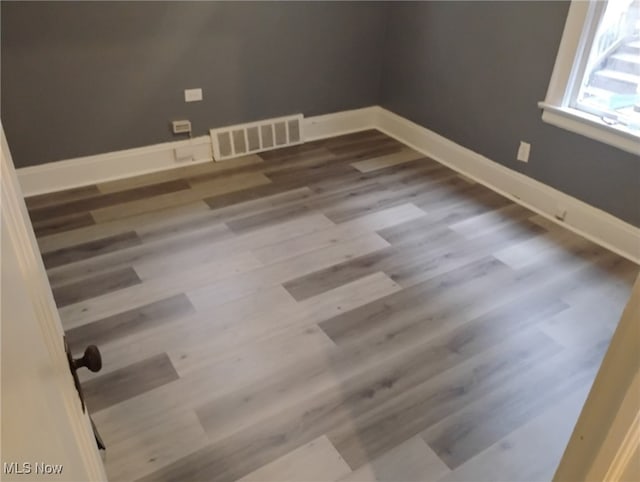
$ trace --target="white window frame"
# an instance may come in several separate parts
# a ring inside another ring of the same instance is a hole
[[[542,121],[635,154],[640,153],[640,137],[624,126],[606,124],[599,116],[571,107],[571,101],[576,95],[585,72],[591,46],[597,29],[596,20],[599,15],[599,9],[603,8],[603,2],[580,0],[572,0],[545,101],[539,103],[539,107],[543,109]]]

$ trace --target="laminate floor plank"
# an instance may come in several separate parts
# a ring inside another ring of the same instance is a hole
[[[270,183],[270,180],[260,173],[237,174],[226,178],[195,183],[191,182],[186,184],[186,188],[172,192],[160,194],[153,196],[98,208],[90,211],[96,222],[105,222],[127,216],[131,216],[161,209],[187,204],[215,196],[223,195],[230,192],[245,190],[252,187]]]
[[[598,348],[576,353],[561,353],[527,371],[520,372],[518,378],[444,419],[423,432],[422,436],[429,445],[450,468],[454,469],[500,440],[546,410],[551,408],[578,391],[583,391],[594,377],[603,355],[605,346],[601,344]]]
[[[341,445],[346,441],[337,436],[341,426],[351,436],[355,414],[370,413],[357,410],[357,404],[372,405],[386,399],[397,390],[396,383],[388,379],[387,373],[380,373],[381,380],[364,392],[358,386],[348,387],[348,393],[329,402],[324,398],[315,397],[311,406],[296,407],[294,411],[289,407],[285,412],[257,423],[222,440],[214,443],[142,479],[147,480],[171,480],[177,476],[192,480],[231,481],[243,476],[325,433],[329,433],[329,438],[352,468],[356,465],[345,456],[346,450]],[[515,346],[481,361],[474,360],[473,365],[486,375],[487,383],[474,385],[482,388],[466,391],[459,398],[458,405],[468,402],[469,398],[487,390],[522,367],[550,354],[553,344],[539,343],[543,340],[527,338],[526,345],[518,350]],[[462,379],[450,380],[449,384],[469,383],[462,373],[468,373],[460,367],[459,375]],[[455,393],[442,397],[444,405],[451,406]],[[447,393],[446,389],[438,383],[431,383],[432,390],[439,389]],[[384,442],[389,442],[391,438],[384,436],[378,443],[381,448]],[[338,438],[339,444],[332,441],[333,437]],[[415,430],[424,425],[416,423]],[[353,397],[354,402],[347,401],[349,397]],[[537,349],[530,348],[535,342]]]
[[[426,213],[410,204],[400,206],[372,213],[342,224],[330,227],[326,229],[294,237],[287,240],[265,246],[254,250],[254,254],[265,264],[280,261],[323,247],[335,244],[367,234],[371,234],[380,229],[404,222],[408,219],[413,220],[422,217]]]
[[[178,379],[178,375],[173,367],[169,358],[165,353],[127,367],[98,377],[84,383],[82,387],[87,406],[93,411],[97,412],[112,405],[123,401],[157,387]]]
[[[442,418],[464,407],[476,399],[517,378],[520,372],[558,352],[559,347],[545,336],[534,331],[509,340],[508,346],[486,352],[456,367],[403,392],[397,396],[384,401],[369,411],[362,413],[354,413],[352,424],[333,427],[327,435],[341,455],[353,469],[357,469],[368,461],[384,453],[403,441],[417,434]],[[537,347],[532,348],[531,342]]]
[[[412,161],[424,157],[422,154],[410,149],[406,149],[397,153],[389,154],[352,163],[353,167],[362,172],[367,172],[385,168],[399,164]]]
[[[67,203],[67,202],[94,196],[101,193],[96,185],[89,185],[51,193],[32,196],[25,199],[28,210],[33,210],[44,207]]]
[[[94,257],[109,252],[116,251],[141,244],[142,242],[134,231],[128,232],[73,246],[54,251],[44,253],[42,257],[46,269],[48,269],[81,260]]]
[[[140,279],[136,273],[132,268],[128,267],[122,269],[118,269],[110,272],[102,273],[80,281],[58,286],[52,290],[56,305],[60,308],[87,300],[103,294],[125,289],[141,283]]]
[[[109,222],[96,224],[92,221],[90,225],[73,228],[66,231],[44,235],[37,239],[40,250],[44,253],[75,245],[93,241],[106,237],[132,231],[143,226],[150,229],[170,223],[177,218],[189,218],[203,212],[208,212],[209,208],[204,202],[201,201],[185,205],[154,212],[145,213],[141,215],[122,218]]]
[[[155,211],[159,211],[170,208],[195,202],[205,197],[187,185],[185,189],[177,191],[145,198],[116,205],[111,205],[93,210],[91,213],[96,222],[103,223],[113,221],[128,216],[135,216]]]
[[[140,413],[119,411],[118,418],[127,420],[126,431],[126,436],[112,437],[110,432],[104,429],[110,424],[108,417],[101,417],[106,410],[102,410],[95,415],[96,423],[100,424],[102,436],[109,453],[105,460],[105,467],[109,481],[130,482],[161,468],[165,465],[207,445],[207,437],[193,411],[177,410],[163,413],[163,417],[157,417],[150,423],[142,425],[139,423]]]
[[[95,224],[95,221],[91,214],[86,212],[84,213],[76,213],[64,216],[58,216],[54,218],[46,219],[39,221],[32,221],[35,234],[38,237],[53,235],[75,229],[90,226]]]
[[[67,343],[72,350],[81,351],[87,346],[91,344],[102,346],[115,340],[128,338],[133,335],[175,320],[193,313],[194,309],[184,294],[180,294],[132,310],[119,313],[110,317],[92,322],[66,331],[65,335]]]
[[[550,480],[630,291],[638,266],[542,217],[378,131],[368,130],[214,163],[204,163],[33,197],[27,203],[68,342],[77,356],[89,344],[99,344],[103,358],[103,371],[78,373],[89,399],[88,407],[109,448],[105,467],[110,480],[305,481]]]
[[[231,220],[226,223],[231,230],[236,233],[240,233],[254,230],[258,228],[280,223],[280,222],[307,215],[312,211],[304,205],[286,206],[280,208],[276,208],[257,214]]]
[[[325,148],[318,148],[317,150],[309,151],[302,155],[295,154],[278,158],[267,162],[264,170],[264,174],[268,175],[279,172],[281,173],[285,172],[300,171],[311,168],[316,169],[322,166],[327,166],[336,161],[336,156]]]
[[[491,249],[455,250],[456,244],[459,240],[454,233],[445,228],[425,234],[419,241],[412,245],[391,246],[383,250],[340,263],[316,272],[286,282],[283,286],[298,300],[304,299],[314,295],[376,271],[383,271],[392,279],[406,287],[429,278],[489,255]],[[446,240],[450,241],[450,248],[444,253],[433,253],[428,250],[429,246],[436,242],[440,243]]]
[[[265,313],[284,313],[296,307],[295,302],[282,287],[278,286],[258,292],[252,296],[242,298],[211,308],[207,306],[197,306],[194,312],[182,300],[181,295],[137,308],[107,319],[107,321],[134,318],[137,322],[150,308],[155,311],[156,307],[177,297],[185,310],[179,310],[175,304],[152,319],[147,319],[139,326],[129,324],[124,327],[131,330],[126,339],[128,343],[118,343],[116,339],[99,346],[103,355],[103,369],[101,373],[107,373],[155,355],[173,350],[186,350],[189,355],[199,347],[203,350],[203,357],[211,359],[213,353],[221,357],[244,344],[255,342],[261,335],[258,328],[262,329],[263,338],[271,333],[263,321]],[[81,380],[92,379],[99,375],[84,370],[80,375]],[[93,323],[89,323],[85,333],[90,333]]]
[[[276,263],[268,265],[259,270],[218,283],[211,284],[198,289],[188,291],[187,293],[194,304],[199,304],[203,298],[210,300],[215,300],[219,303],[232,300],[286,281],[336,264],[346,259],[350,259],[365,255],[388,247],[388,243],[377,235],[373,234],[359,237],[345,242],[340,245],[322,248]]]
[[[204,198],[208,198],[226,194],[231,192],[244,190],[250,188],[270,183],[271,182],[265,175],[260,172],[247,172],[225,176],[221,176],[211,179],[193,178],[188,181],[192,189]]]
[[[238,482],[331,482],[339,480],[352,471],[325,436],[322,436],[280,458],[241,478]]]
[[[186,269],[206,262],[210,262],[246,251],[257,249],[265,245],[286,241],[292,237],[317,232],[328,228],[334,225],[327,218],[320,214],[303,215],[309,213],[305,212],[301,216],[288,219],[283,222],[240,234],[218,242],[212,241],[199,247],[195,246],[188,251],[175,256],[159,260],[154,258],[140,259],[136,260],[134,264],[137,272],[145,279],[162,276],[177,269]],[[315,240],[310,240],[312,246],[316,245]]]
[[[187,270],[176,273],[172,276],[156,278],[142,282],[138,276],[133,277],[137,282],[126,290],[106,291],[101,294],[90,299],[85,299],[66,305],[59,310],[63,326],[68,329],[139,307],[168,297],[180,293],[189,291],[257,268],[263,265],[256,258],[249,253],[241,253],[210,264],[205,263]],[[70,291],[68,285],[61,286],[66,292]],[[77,286],[82,286],[83,282],[77,282]],[[136,272],[128,267],[127,272],[131,271]],[[97,294],[92,291],[91,295]]]
[[[309,188],[302,188],[280,192],[270,195],[266,195],[257,199],[244,201],[224,207],[209,209],[205,212],[201,212],[189,217],[185,216],[159,226],[139,227],[136,231],[144,241],[159,239],[171,234],[201,229],[216,223],[223,223],[228,220],[260,213],[267,210],[283,205],[297,203],[309,198],[312,192]]]
[[[280,307],[274,307],[268,314],[260,313],[239,319],[234,317],[234,327],[216,324],[217,328],[208,332],[217,334],[219,339],[214,342],[202,340],[187,344],[180,342],[175,348],[169,350],[174,356],[176,367],[182,375],[198,369],[212,370],[211,366],[219,362],[221,356],[233,351],[233,358],[239,361],[243,358],[257,357],[268,350],[283,351],[283,356],[290,357],[288,352],[302,349],[290,341],[292,332],[302,341],[311,339],[305,350],[315,346],[324,351],[335,345],[324,332],[317,327],[317,323],[341,313],[347,312],[380,297],[397,291],[400,288],[381,272],[372,275],[300,303],[292,309],[287,302]],[[268,366],[270,361],[266,359],[260,363],[264,367]],[[279,344],[292,345],[287,349]],[[243,357],[238,356],[240,352],[245,353]],[[268,348],[256,349],[264,346]]]
[[[199,231],[184,231],[178,232],[173,236],[167,236],[154,242],[144,242],[136,243],[118,250],[112,250],[107,247],[95,256],[64,265],[53,267],[48,270],[49,280],[53,287],[79,280],[118,268],[122,268],[147,263],[158,263],[172,253],[180,252],[186,248],[190,248],[190,252],[199,252],[223,241],[234,238],[233,233],[223,224],[215,224]],[[91,245],[99,241],[93,241]],[[62,248],[68,250],[74,248]]]
[[[75,200],[71,200],[62,204],[30,210],[30,214],[32,221],[36,222],[46,219],[68,215],[92,211],[114,205],[132,202],[154,196],[187,190],[190,185],[183,180],[176,180],[157,184],[135,188],[114,193],[102,194]]]
[[[325,360],[304,360],[289,369],[262,381],[257,385],[251,385],[201,406],[197,412],[206,430],[214,440],[220,439],[221,435],[272,416],[283,410],[283,400],[294,406],[307,406],[311,399],[315,403],[327,403],[331,400],[344,403],[356,413],[362,413],[364,406],[375,405],[375,397],[388,397],[421,380],[425,380],[490,348],[500,341],[492,336],[485,336],[483,331],[492,321],[488,318],[475,320],[453,332],[431,339],[410,337],[411,342],[400,343],[400,337],[382,339],[378,344],[366,344],[355,343],[350,347],[355,349],[334,349],[327,352]],[[539,321],[546,310],[540,310],[536,316],[531,316],[512,330],[511,334]],[[507,323],[509,319],[504,312],[502,316]]]
[[[563,401],[531,420],[440,479],[439,482],[467,482],[471,480],[505,480],[517,482],[551,481],[589,390],[585,387],[571,394]]]
[[[421,482],[435,480],[451,472],[421,437],[416,436],[407,440],[366,464],[342,479],[341,482]]]

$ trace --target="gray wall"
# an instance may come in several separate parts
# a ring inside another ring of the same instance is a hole
[[[542,122],[537,102],[544,99],[555,59],[568,9],[568,2],[440,2],[395,4],[390,13],[383,73],[381,100],[383,106],[512,169],[517,170],[640,227],[640,157],[630,154]],[[515,159],[520,139],[532,143],[529,164],[518,163]]]
[[[1,2],[2,120],[17,167],[173,140],[168,122],[181,117],[192,120],[195,135],[206,134],[211,127],[300,112],[309,116],[377,104],[379,93],[382,43],[384,39],[387,7],[382,4],[338,3],[88,2]],[[184,104],[184,88],[203,87],[204,102]]]
[[[515,2],[343,3],[82,2],[70,3],[2,2],[2,120],[18,167],[162,142],[175,138],[169,130],[170,119],[191,118],[196,136],[206,133],[211,127],[298,112],[309,116],[376,104],[380,104],[483,155],[640,226],[640,158],[542,122],[537,102],[544,98],[568,9],[568,2]],[[183,88],[203,87],[205,101],[186,105],[183,100]],[[533,143],[529,164],[514,161],[520,139]]]

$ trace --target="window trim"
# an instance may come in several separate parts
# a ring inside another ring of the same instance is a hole
[[[640,137],[624,126],[607,124],[596,115],[571,107],[571,102],[577,95],[578,79],[582,79],[588,58],[585,46],[592,44],[596,29],[593,21],[598,9],[597,2],[581,0],[572,0],[555,64],[545,99],[537,105],[543,110],[542,120],[547,123],[638,155],[640,148]]]

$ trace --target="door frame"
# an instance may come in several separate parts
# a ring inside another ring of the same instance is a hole
[[[627,304],[607,350],[554,477],[554,482],[578,481],[610,482],[640,480],[640,384],[640,277],[638,275]]]
[[[25,282],[42,339],[46,348],[48,357],[55,375],[69,382],[60,386],[60,394],[63,400],[66,418],[75,439],[81,459],[78,463],[83,465],[91,480],[100,481],[107,480],[102,459],[98,450],[88,414],[83,409],[72,379],[63,342],[63,329],[27,210],[2,124],[0,123],[1,140],[0,203],[0,211],[6,224],[8,235],[14,248],[19,268]],[[10,323],[10,320],[3,320],[2,323]]]

